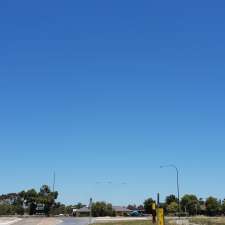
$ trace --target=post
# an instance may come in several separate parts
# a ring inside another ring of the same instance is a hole
[[[166,165],[160,166],[160,168],[171,167],[175,169],[176,171],[176,179],[177,191],[178,205],[178,214],[180,218],[180,193],[179,178],[179,171],[177,167],[175,165],[171,164],[172,165]]]
[[[152,223],[155,224],[156,222],[156,213],[157,215],[156,210],[156,203],[154,203],[156,202],[152,203]]]
[[[180,194],[179,179],[179,172],[177,167],[175,166],[173,167],[176,169],[177,175],[177,188],[178,202],[178,213],[180,217]]]
[[[92,201],[93,201],[91,197],[90,199],[89,207],[90,211],[89,220],[89,224],[93,223],[92,222]]]
[[[164,214],[164,209],[162,208],[157,208],[157,225],[165,225]]]
[[[56,177],[55,172],[54,170],[53,177],[53,193],[55,190],[55,179]]]
[[[158,193],[157,196],[157,204],[159,208],[160,206],[160,193]]]

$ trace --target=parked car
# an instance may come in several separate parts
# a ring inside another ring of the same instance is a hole
[[[140,212],[135,210],[136,211],[131,212],[129,215],[133,217],[142,217],[144,215]]]

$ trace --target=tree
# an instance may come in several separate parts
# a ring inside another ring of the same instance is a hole
[[[206,212],[208,216],[215,216],[219,214],[220,212],[221,206],[219,202],[216,198],[212,197],[208,197],[210,198],[207,198],[205,205],[206,203]]]
[[[178,203],[176,202],[171,202],[170,204],[166,206],[166,211],[170,214],[175,214],[178,210]]]
[[[15,213],[15,212],[12,205],[6,204],[0,204],[0,215],[14,215]]]
[[[36,199],[36,203],[39,203],[44,204],[44,212],[46,216],[49,216],[51,209],[54,205],[55,201],[56,200],[58,196],[58,192],[51,192],[51,190],[49,186],[45,185],[44,185],[40,188],[40,192],[39,192],[37,197]]]
[[[49,195],[47,194],[51,193],[50,187],[47,185],[42,185],[42,187],[40,189],[40,194],[43,195]]]
[[[181,200],[181,207],[183,211],[188,213],[190,215],[196,215],[198,211],[199,207],[199,205],[198,198],[194,195],[184,195]]]
[[[31,202],[29,205],[29,215],[34,215],[36,212],[36,208],[37,206],[35,202]]]
[[[225,198],[222,203],[221,210],[222,208],[222,213],[225,214]]]
[[[114,212],[111,204],[108,204],[104,202],[95,202],[97,203],[93,203],[92,206],[92,213],[94,217],[99,217],[110,216],[114,216],[115,213]]]
[[[199,198],[198,203],[199,201],[199,214],[202,215],[206,215],[206,211],[205,200],[204,202],[203,198]]]
[[[73,206],[71,205],[67,206],[65,208],[65,214],[68,215],[72,215],[73,213]]]
[[[150,214],[152,213],[152,204],[156,202],[151,198],[149,198],[144,201],[144,205],[145,213]]]
[[[46,215],[49,215],[50,211],[54,205],[56,200],[58,196],[58,192],[52,192],[50,188],[46,185],[44,185],[39,189],[41,190],[37,193],[35,189],[31,189],[27,191],[22,191],[18,193],[10,193],[6,195],[1,195],[0,198],[0,215],[16,215],[14,214],[23,215],[24,213],[24,206],[28,207],[27,208],[26,210],[30,215],[34,215],[36,212],[37,204],[43,204],[44,206],[44,211]]]
[[[24,215],[24,210],[23,206],[19,205],[15,205],[14,208],[16,214],[19,215]]]
[[[174,195],[170,195],[168,196],[167,196],[165,201],[166,205],[169,205],[174,202],[178,203],[178,198]]]
[[[80,203],[77,203],[74,207],[77,209],[83,208],[85,205],[79,202]]]

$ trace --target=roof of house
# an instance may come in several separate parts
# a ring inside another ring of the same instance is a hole
[[[83,207],[77,210],[77,212],[83,213],[81,212],[85,213],[86,211],[86,213],[90,212],[90,211],[89,207],[85,206],[86,207]]]
[[[117,206],[112,206],[113,210],[116,212],[130,212],[132,211],[126,208],[127,207]]]
[[[116,212],[130,212],[132,211],[126,208],[127,207],[117,206],[112,206],[113,210]],[[77,210],[77,212],[82,213],[86,213],[90,212],[90,208],[86,206],[84,207],[83,207]]]

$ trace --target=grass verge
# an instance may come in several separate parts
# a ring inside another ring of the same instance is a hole
[[[223,217],[210,218],[206,217],[207,218],[194,218],[190,219],[190,222],[195,224],[204,225],[225,225],[225,218]]]

